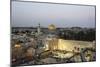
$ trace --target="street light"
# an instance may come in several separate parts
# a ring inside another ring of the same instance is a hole
[[[15,44],[14,48],[15,47],[16,48],[20,48],[22,46],[18,44]]]

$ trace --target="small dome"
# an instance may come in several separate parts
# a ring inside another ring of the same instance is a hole
[[[56,29],[55,25],[52,24],[48,26],[48,29],[51,30],[55,30]]]

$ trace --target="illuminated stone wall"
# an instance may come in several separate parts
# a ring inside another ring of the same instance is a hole
[[[93,42],[81,41],[69,40],[67,40],[59,39],[58,44],[58,49],[63,50],[69,51],[73,51],[73,50],[77,52],[78,50],[80,53],[81,49],[88,48],[93,48],[94,46]]]
[[[57,50],[55,49],[60,50],[73,51],[73,50],[76,51],[76,52],[82,50],[80,49],[89,48],[93,48],[93,46],[94,46],[92,42],[80,41],[69,40],[57,39],[50,39],[52,40],[47,40],[45,44],[47,45],[46,49],[49,50]]]
[[[45,44],[44,48],[46,49],[44,50],[53,50],[58,49],[58,39],[54,38],[53,40],[53,38],[51,39],[45,40],[44,44]]]

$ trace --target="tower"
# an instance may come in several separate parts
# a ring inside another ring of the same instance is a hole
[[[41,32],[40,25],[40,24],[39,22],[37,29],[38,36]]]

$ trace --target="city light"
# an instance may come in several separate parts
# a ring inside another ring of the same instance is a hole
[[[15,44],[14,48],[15,47],[16,48],[20,48],[22,46],[18,44]]]

